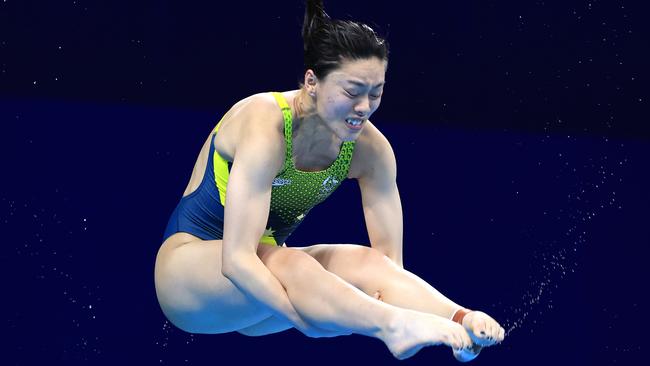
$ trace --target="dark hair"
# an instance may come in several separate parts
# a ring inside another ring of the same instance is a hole
[[[372,28],[365,24],[359,22],[336,20],[332,20],[324,10],[323,0],[307,0],[303,27],[302,31],[304,46],[304,62],[305,70],[312,69],[319,79],[325,78],[331,72],[340,66],[344,60],[366,59],[372,57],[387,61],[389,52],[387,42],[376,34]]]

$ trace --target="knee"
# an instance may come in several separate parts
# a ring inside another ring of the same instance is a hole
[[[356,260],[356,265],[360,267],[367,267],[384,269],[385,270],[390,268],[393,263],[388,257],[378,250],[370,247],[362,246],[358,246],[353,250],[355,251],[354,256]]]
[[[296,273],[304,273],[316,269],[322,269],[322,267],[315,259],[305,252],[291,248],[282,248],[262,258],[263,263],[276,275],[288,274],[294,277],[301,277],[299,276],[295,276]]]
[[[346,280],[369,295],[382,302],[384,297],[383,289],[391,286],[399,268],[391,259],[378,250],[370,247],[356,245],[354,246],[349,246],[345,252],[340,252],[342,260],[338,261],[332,270]]]

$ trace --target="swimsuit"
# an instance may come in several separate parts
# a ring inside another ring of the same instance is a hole
[[[291,110],[282,94],[273,92],[273,95],[282,111],[284,119],[284,134],[286,145],[284,168],[273,180],[269,214],[264,233],[259,242],[271,245],[283,244],[291,234],[299,225],[312,208],[326,199],[347,177],[355,145],[354,141],[343,142],[338,157],[327,169],[316,172],[307,172],[296,169],[292,157],[292,115]],[[195,191],[182,198],[172,213],[163,237],[163,241],[176,232],[186,232],[205,240],[223,239],[224,209],[228,179],[232,164],[221,157],[214,147],[214,140],[219,128],[220,121],[212,132],[206,169],[201,183]]]

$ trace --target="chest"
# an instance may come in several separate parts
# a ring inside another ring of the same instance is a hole
[[[292,153],[292,157],[294,165],[298,170],[306,172],[316,172],[325,170],[333,164],[338,157],[340,148],[335,147],[331,147],[324,149],[316,150],[294,145]]]
[[[292,140],[292,160],[297,170],[305,172],[316,172],[323,171],[329,168],[337,160],[342,146],[334,143],[317,145],[307,145],[301,144],[299,140]],[[234,161],[235,151],[235,134],[232,128],[222,128],[216,135],[214,141],[214,148],[224,159],[230,162]],[[359,139],[356,144],[349,166],[347,178],[358,178],[362,169],[364,145],[364,139]],[[284,145],[284,136],[278,134],[276,143]],[[279,156],[280,159],[284,159],[284,156]]]

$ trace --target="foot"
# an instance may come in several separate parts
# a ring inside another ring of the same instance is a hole
[[[485,313],[480,311],[471,311],[463,318],[463,326],[466,330],[474,343],[482,347],[487,347],[503,342],[505,335],[505,330],[491,317]]]
[[[405,309],[401,309],[386,329],[382,330],[378,336],[387,346],[392,354],[398,359],[402,360],[412,356],[425,346],[438,345],[443,344],[456,349],[463,349],[472,347],[472,342],[469,336],[465,330],[461,325],[439,316]]]

